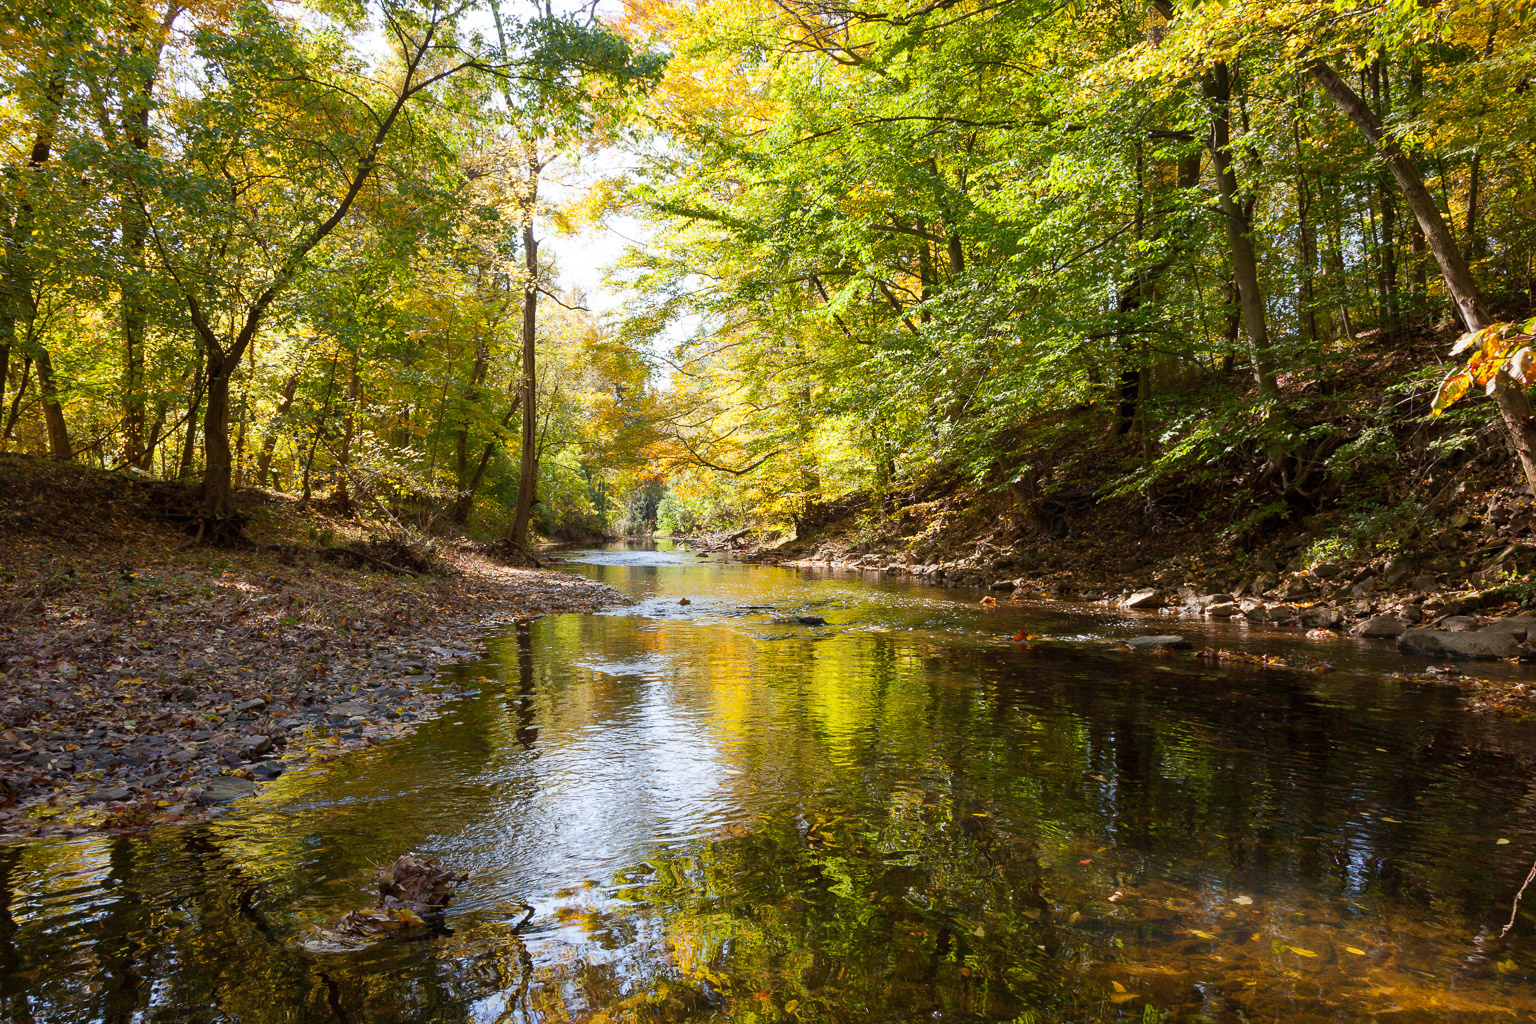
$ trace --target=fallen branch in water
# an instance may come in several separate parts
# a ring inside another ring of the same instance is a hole
[[[1536,880],[1536,863],[1534,863],[1524,882],[1517,893],[1512,904],[1510,919],[1501,931],[1499,938],[1503,938],[1511,931],[1515,924],[1521,899],[1533,880]]]

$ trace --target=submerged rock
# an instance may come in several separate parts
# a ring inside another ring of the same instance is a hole
[[[1128,638],[1124,642],[1135,650],[1184,649],[1192,646],[1191,642],[1185,637],[1178,635],[1149,635]]]
[[[203,800],[212,803],[222,803],[251,796],[256,792],[257,786],[253,782],[233,776],[222,775],[211,778],[203,788]]]

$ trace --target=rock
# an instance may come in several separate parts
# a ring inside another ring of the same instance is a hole
[[[326,714],[328,718],[338,718],[343,719],[354,716],[366,716],[371,712],[371,708],[365,703],[354,701],[347,701],[331,705],[327,710]]]
[[[1164,595],[1156,589],[1144,589],[1132,593],[1122,601],[1122,607],[1129,609],[1155,609],[1161,607],[1164,603]]]
[[[230,709],[234,712],[239,713],[257,711],[261,710],[267,707],[268,701],[262,698],[254,698],[236,704]]]
[[[1324,562],[1313,567],[1311,571],[1313,575],[1321,579],[1331,579],[1342,574],[1343,570],[1342,566],[1337,563],[1331,562]]]
[[[1204,614],[1213,618],[1230,618],[1240,613],[1240,606],[1236,603],[1229,601],[1210,604],[1206,609]]]
[[[1519,652],[1520,646],[1513,634],[1493,632],[1457,632],[1433,629],[1409,629],[1398,637],[1398,649],[1405,654],[1417,654],[1431,656],[1445,656],[1475,660],[1495,660],[1515,657]]]
[[[1319,606],[1313,606],[1302,611],[1299,616],[1301,624],[1310,629],[1335,629],[1340,627],[1342,623],[1342,615],[1338,609]]]
[[[1192,646],[1191,642],[1185,637],[1177,635],[1147,635],[1128,638],[1124,642],[1136,650],[1179,649],[1188,648]]]
[[[1015,590],[1015,582],[1010,579],[1001,579],[991,583],[989,587],[990,590],[999,592]]]
[[[205,801],[213,803],[222,803],[251,796],[256,792],[257,786],[253,782],[233,776],[221,775],[212,778],[203,786],[202,796]]]
[[[1480,629],[1479,633],[1507,633],[1521,640],[1533,639],[1533,633],[1536,633],[1536,616],[1522,615],[1496,620]]]
[[[1274,622],[1285,622],[1295,620],[1298,614],[1298,610],[1293,606],[1287,605],[1277,605],[1268,608],[1268,620]]]
[[[131,792],[127,788],[119,787],[113,787],[96,791],[86,798],[86,803],[98,803],[123,801],[129,799]]]
[[[1475,616],[1449,615],[1439,621],[1436,625],[1437,629],[1448,631],[1461,632],[1476,630],[1479,624]]]
[[[1367,576],[1350,588],[1349,595],[1354,598],[1367,598],[1373,597],[1377,589],[1375,576]]]
[[[1398,614],[1403,621],[1410,623],[1416,623],[1422,621],[1423,617],[1423,612],[1418,605],[1408,604],[1402,607]]]
[[[258,734],[242,740],[237,749],[241,757],[246,760],[255,760],[267,752],[271,746],[271,738],[264,734]]]
[[[1408,625],[1394,615],[1386,614],[1372,617],[1360,623],[1352,630],[1353,634],[1360,637],[1375,638],[1397,638],[1407,631]]]
[[[1432,591],[1438,586],[1438,581],[1436,577],[1431,575],[1421,575],[1414,578],[1412,583],[1413,588],[1422,593],[1427,593]]]

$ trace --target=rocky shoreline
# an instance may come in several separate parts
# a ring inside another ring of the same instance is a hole
[[[984,592],[983,600],[1038,600],[1079,602],[1167,619],[1236,622],[1268,630],[1295,631],[1318,641],[1347,635],[1393,643],[1406,658],[1402,681],[1459,686],[1466,694],[1469,709],[1524,716],[1536,713],[1536,688],[1519,680],[1481,680],[1452,662],[1536,662],[1536,599],[1519,586],[1517,570],[1536,556],[1536,547],[1524,539],[1510,539],[1463,553],[1437,551],[1420,558],[1343,559],[1306,565],[1300,560],[1254,559],[1245,567],[1208,568],[1197,557],[1181,555],[1132,579],[1056,575],[1054,579],[1017,574],[1018,568],[1040,559],[1040,545],[1024,541],[1005,547],[978,540],[969,554],[940,560],[869,545],[846,546],[827,540],[763,544],[747,530],[692,539],[700,549],[788,567],[904,578],[932,585]],[[1131,644],[1134,650],[1168,650],[1168,643]]]

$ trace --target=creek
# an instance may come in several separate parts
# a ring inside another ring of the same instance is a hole
[[[1405,665],[1389,644],[1130,617],[1100,609],[980,603],[980,593],[716,561],[662,543],[571,553],[568,568],[615,585],[634,602],[595,616],[550,616],[491,637],[486,658],[451,670],[450,682],[478,691],[411,735],[319,768],[295,769],[206,824],[0,849],[0,1016],[9,1021],[343,1022],[462,1021],[966,1021],[1471,1022],[1536,1020],[1536,891],[1500,938],[1536,853],[1535,730],[1526,723],[1468,715],[1452,690],[1389,681]],[[417,933],[341,954],[303,947],[315,926],[371,901],[373,867],[413,850],[469,874],[443,918]],[[1251,652],[1324,657],[1336,670],[1325,674],[1205,666],[1188,655],[1129,654],[1104,639],[1165,631]],[[773,620],[818,615],[826,626]]]

